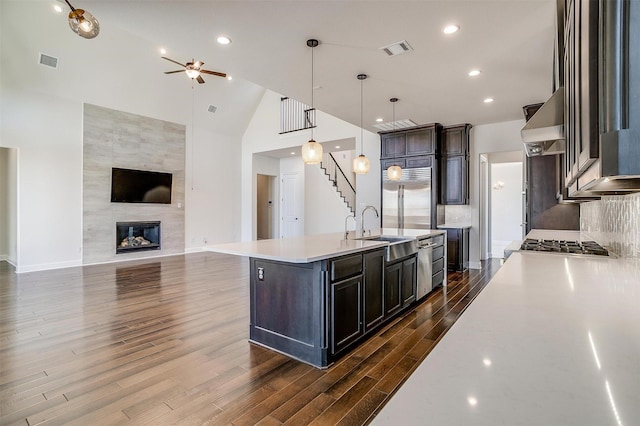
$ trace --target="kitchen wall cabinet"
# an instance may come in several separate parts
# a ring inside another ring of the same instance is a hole
[[[412,128],[380,133],[381,137],[381,159],[416,156],[434,155],[440,137],[441,125],[437,123],[421,126],[417,126]]]
[[[463,205],[469,203],[469,133],[472,125],[467,124],[462,124],[453,126],[444,127],[442,133],[440,154],[441,152],[440,183],[440,203],[447,205]]]
[[[449,271],[456,271],[460,272],[468,269],[469,263],[469,228],[452,228],[446,229],[447,233],[447,266]]]
[[[566,137],[565,170],[565,182],[571,196],[619,194],[640,191],[640,119],[640,90],[637,83],[640,79],[640,13],[640,2],[621,0],[566,0],[566,7],[564,33],[565,133]]]

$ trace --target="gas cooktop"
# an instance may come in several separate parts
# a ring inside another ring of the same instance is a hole
[[[609,256],[608,250],[594,241],[578,241],[556,240],[541,239],[541,240],[528,238],[523,241],[519,250],[530,251],[552,252],[561,253],[594,255]]]

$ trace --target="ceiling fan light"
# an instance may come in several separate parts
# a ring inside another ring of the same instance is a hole
[[[302,146],[302,158],[305,164],[318,164],[322,161],[323,151],[322,145],[318,143],[315,140],[311,139]]]
[[[186,69],[185,72],[189,78],[193,79],[197,78],[200,74],[200,73],[198,70],[194,69]]]
[[[360,154],[358,157],[354,158],[353,163],[353,169],[355,174],[366,174],[369,172],[370,168],[370,163],[366,156],[364,154]]]
[[[99,22],[92,14],[81,9],[74,9],[69,12],[68,19],[70,28],[77,34],[84,38],[89,39],[95,38],[99,33]]]
[[[389,180],[396,181],[400,180],[402,176],[402,170],[400,166],[396,165],[391,165],[387,170],[387,176]]]

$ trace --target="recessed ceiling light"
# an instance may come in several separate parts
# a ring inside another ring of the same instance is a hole
[[[383,118],[378,118],[377,117],[376,122],[383,122]]]
[[[290,155],[296,155],[296,152],[290,152]]]
[[[341,147],[338,145],[335,146],[336,149],[340,149]]]
[[[475,397],[471,396],[470,395],[467,399],[468,402],[470,406],[476,406],[478,403],[477,399]]]
[[[484,103],[490,103],[494,101],[494,99],[492,98],[486,98],[485,100],[484,98]]]
[[[474,76],[478,76],[481,72],[480,70],[474,69],[470,71],[469,71],[468,75],[473,77]]]
[[[228,79],[229,81],[233,80],[233,77],[231,75],[227,75],[226,79],[227,77],[227,81]]]
[[[53,10],[58,13],[61,13],[63,9],[62,8],[60,5],[56,4],[54,5],[53,6]]]
[[[162,48],[159,49],[160,53],[160,54],[165,55],[167,53],[166,49]]]
[[[231,43],[231,39],[229,37],[225,36],[220,36],[216,38],[218,43],[223,45],[227,45]]]
[[[452,24],[453,25],[449,25],[444,28],[443,31],[446,34],[452,34],[458,31],[460,27],[458,25]]]

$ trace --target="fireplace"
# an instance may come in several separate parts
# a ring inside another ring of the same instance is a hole
[[[133,252],[151,250],[159,250],[161,247],[160,221],[151,221],[147,222],[116,222],[116,254],[128,253]]]

